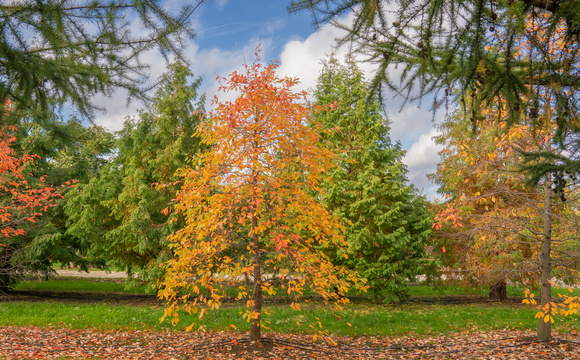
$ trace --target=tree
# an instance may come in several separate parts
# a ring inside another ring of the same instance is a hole
[[[505,110],[486,113],[486,121],[480,120],[482,126],[474,133],[470,132],[471,123],[459,109],[453,118],[447,119],[440,127],[442,133],[436,141],[445,146],[442,155],[443,160],[433,177],[440,186],[440,193],[448,199],[439,209],[436,217],[434,239],[435,248],[447,270],[445,274],[448,279],[457,279],[469,285],[491,285],[490,295],[505,296],[505,286],[507,282],[518,283],[533,287],[541,286],[542,299],[538,338],[550,338],[550,322],[559,308],[550,299],[552,277],[556,277],[568,284],[577,284],[577,268],[580,258],[577,237],[578,227],[577,200],[578,196],[576,185],[560,180],[545,179],[543,184],[536,185],[525,182],[525,174],[519,171],[524,154],[542,151],[557,153],[558,149],[550,147],[554,129],[549,121],[543,121],[543,128],[526,125],[513,125],[506,131],[506,123],[496,119],[506,114]],[[545,120],[551,117],[543,112],[538,115]],[[453,222],[453,227],[444,225]]]
[[[313,124],[322,125],[321,137],[326,148],[338,154],[337,165],[330,170],[329,180],[324,182],[323,189],[328,194],[326,202],[329,210],[345,220],[347,248],[331,249],[335,253],[330,257],[336,264],[345,265],[367,279],[370,288],[377,296],[382,292],[399,297],[407,295],[404,281],[424,271],[427,264],[424,253],[431,227],[432,219],[426,208],[425,202],[412,185],[408,185],[407,171],[402,159],[405,153],[398,142],[394,144],[390,141],[387,121],[381,114],[379,99],[370,97],[362,73],[350,56],[343,66],[334,56],[324,62],[315,93],[315,103],[322,107],[328,104],[332,105],[314,115]],[[342,255],[342,251],[349,256],[345,259]]]
[[[241,280],[247,278],[253,286],[244,317],[251,323],[250,339],[259,342],[261,338],[263,292],[272,295],[276,294],[275,284],[280,284],[287,294],[301,295],[307,285],[327,301],[344,302],[349,283],[359,284],[356,276],[345,269],[334,266],[320,248],[332,243],[342,246],[344,242],[340,221],[323,206],[324,195],[319,188],[322,176],[332,165],[334,154],[321,146],[318,131],[306,125],[311,109],[300,102],[305,99],[306,92],[296,93],[291,90],[298,80],[289,78],[280,78],[275,74],[276,64],[262,65],[256,51],[256,63],[245,66],[245,73],[234,72],[226,79],[221,79],[222,90],[239,94],[235,101],[219,103],[215,98],[216,110],[199,126],[198,133],[210,149],[193,158],[191,166],[179,170],[184,183],[176,199],[175,210],[185,216],[186,225],[168,237],[176,256],[168,262],[162,297],[169,302],[165,314],[176,320],[181,306],[187,313],[196,313],[201,303],[212,309],[219,308],[227,287],[232,287],[237,299],[247,299],[249,289]],[[300,308],[300,304],[293,302],[291,307]],[[201,307],[200,318],[207,311]]]
[[[25,225],[25,234],[19,237],[21,249],[12,260],[31,271],[40,271],[47,274],[53,272],[52,267],[56,262],[66,266],[73,264],[86,271],[89,266],[97,266],[101,264],[97,259],[92,259],[85,257],[90,246],[89,239],[83,236],[74,236],[67,232],[68,215],[63,210],[75,188],[61,186],[74,180],[77,186],[81,186],[100,173],[113,151],[114,141],[113,134],[109,133],[99,126],[84,126],[74,118],[68,121],[52,121],[52,126],[48,128],[26,118],[15,134],[16,138],[14,149],[17,153],[28,154],[36,154],[36,160],[26,165],[27,180],[30,186],[41,186],[40,176],[44,176],[43,186],[59,187],[61,197],[54,200],[55,206],[48,209],[45,214],[34,223]]]
[[[447,98],[471,101],[476,125],[483,108],[493,108],[498,100],[506,104],[509,115],[501,119],[509,124],[517,123],[522,115],[537,112],[536,87],[551,86],[556,106],[554,117],[559,122],[555,140],[564,141],[569,133],[576,134],[580,131],[580,123],[570,119],[578,118],[580,101],[577,89],[580,84],[578,65],[580,61],[580,3],[575,0],[556,1],[546,0],[503,0],[499,1],[473,0],[432,1],[428,0],[398,1],[374,0],[300,0],[291,2],[290,11],[311,10],[317,24],[331,22],[347,30],[340,43],[350,43],[356,51],[367,56],[367,60],[377,64],[377,72],[371,86],[374,90],[380,92],[385,88],[393,90],[407,99],[421,98],[434,94],[433,109],[438,109]],[[574,161],[560,161],[561,169],[577,172],[580,167],[576,146],[568,158]],[[352,24],[342,24],[337,17],[346,13],[354,14]],[[542,22],[541,26],[529,28],[528,21]],[[547,172],[537,167],[536,172],[540,178]],[[554,51],[554,44],[567,51]],[[523,52],[521,44],[527,41],[527,49]]]
[[[26,155],[18,157],[11,147],[16,139],[11,133],[17,129],[13,126],[5,126],[0,128],[0,294],[6,293],[9,285],[13,282],[15,273],[22,271],[18,263],[14,263],[14,257],[22,248],[19,238],[25,233],[21,226],[26,223],[33,223],[50,207],[55,206],[54,199],[60,196],[59,192],[52,187],[42,184],[37,187],[31,187],[25,178],[24,173],[26,165],[34,160],[35,156]],[[45,178],[41,177],[41,182],[45,183]]]
[[[143,96],[148,85],[141,86],[146,78],[146,65],[140,62],[141,55],[156,47],[166,56],[170,53],[180,55],[185,37],[194,35],[188,23],[191,13],[205,2],[200,0],[182,7],[178,14],[172,15],[162,7],[159,0],[140,1],[126,0],[103,1],[81,0],[42,0],[38,1],[14,1],[0,5],[0,25],[3,36],[0,40],[0,99],[11,99],[14,104],[14,111],[29,116],[34,112],[35,121],[46,121],[52,110],[52,105],[68,102],[78,109],[83,116],[91,116],[95,107],[90,98],[99,93],[109,94],[115,89],[122,88],[127,90],[130,96]],[[0,121],[4,122],[4,111],[0,111]],[[131,25],[137,23],[141,26],[137,30]]]
[[[123,129],[117,134],[116,153],[98,175],[78,187],[65,206],[65,212],[70,217],[68,234],[90,241],[90,254],[107,260],[109,264],[126,267],[129,274],[138,270],[141,279],[154,283],[164,274],[159,265],[172,257],[165,238],[182,223],[173,223],[175,219],[161,212],[167,208],[179,189],[178,179],[174,172],[184,164],[188,155],[193,155],[201,149],[198,137],[194,136],[194,130],[201,118],[200,112],[203,108],[204,96],[198,98],[198,89],[201,84],[201,78],[189,84],[188,79],[192,74],[184,64],[178,62],[171,65],[167,73],[163,76],[158,90],[149,111],[140,112],[139,119],[127,120]],[[158,188],[157,184],[164,184],[164,188]]]

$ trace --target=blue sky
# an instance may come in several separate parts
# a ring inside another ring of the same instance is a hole
[[[273,43],[272,52],[280,52],[283,46],[289,38],[305,38],[316,30],[308,13],[290,14],[286,11],[287,4],[284,0],[256,1],[247,1],[231,0],[229,1],[214,1],[203,7],[196,15],[196,21],[199,25],[196,41],[201,48],[209,48],[217,46],[224,49],[235,49],[245,46],[248,39],[263,38],[271,38]]]
[[[335,50],[335,39],[341,36],[341,31],[332,25],[314,26],[309,13],[289,14],[286,9],[290,0],[212,0],[200,8],[193,14],[192,23],[198,36],[183,50],[195,75],[203,77],[202,91],[211,99],[217,92],[216,75],[225,76],[235,70],[240,70],[242,64],[253,59],[254,49],[261,43],[263,61],[279,60],[280,64],[279,73],[283,76],[297,77],[302,81],[299,90],[307,90],[315,88],[321,60],[334,50],[340,59],[349,49],[344,47]],[[432,122],[433,116],[426,105],[420,108],[415,104],[408,104],[401,110],[402,99],[386,98],[385,105],[391,125],[391,138],[395,141],[400,141],[407,153],[404,160],[409,170],[408,178],[431,198],[435,195],[436,187],[428,182],[426,174],[434,171],[439,158],[437,153],[441,148],[434,145],[431,138],[437,133]],[[125,116],[133,116],[143,104],[135,103],[127,107],[123,96],[116,94],[109,98],[100,98],[95,100],[106,107],[108,111],[97,116],[96,122],[113,131],[121,130]],[[150,63],[152,76],[160,76],[165,70],[165,62],[158,54],[150,53],[145,60]],[[373,64],[361,63],[360,67],[369,79],[373,73]],[[183,0],[169,0],[172,7],[178,5]],[[346,16],[343,21],[350,21]]]

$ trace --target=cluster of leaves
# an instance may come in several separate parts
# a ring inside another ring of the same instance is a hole
[[[491,285],[507,279],[531,284],[537,281],[537,265],[534,261],[539,253],[539,243],[535,237],[542,225],[543,194],[538,187],[526,185],[523,173],[516,171],[521,158],[521,151],[533,151],[542,146],[545,140],[541,133],[536,133],[528,126],[513,126],[506,133],[492,115],[476,134],[470,132],[471,122],[463,117],[460,112],[453,118],[449,119],[440,126],[442,134],[435,140],[446,147],[442,151],[442,162],[432,179],[441,186],[439,192],[449,200],[440,208],[434,224],[436,247],[448,269],[461,269],[460,278],[469,281],[477,281],[481,284]]]
[[[192,359],[237,359],[241,358],[264,359],[335,359],[397,359],[402,357],[412,359],[463,359],[505,357],[512,359],[528,359],[532,357],[546,359],[576,358],[580,355],[577,341],[538,342],[529,340],[531,333],[519,331],[503,331],[456,334],[452,337],[446,336],[417,337],[410,334],[396,338],[363,336],[354,338],[336,335],[333,339],[338,345],[312,342],[307,335],[292,335],[276,333],[268,334],[268,340],[257,346],[236,334],[227,332],[197,332],[193,333],[125,331],[119,332],[101,332],[93,330],[75,330],[58,327],[45,328],[29,327],[1,327],[0,332],[0,355],[15,359],[29,359],[50,357],[116,359],[171,359],[185,357]]]
[[[538,312],[536,313],[536,317],[547,323],[554,323],[554,316],[558,315],[567,316],[578,314],[578,310],[580,307],[580,297],[557,293],[559,297],[564,299],[562,302],[549,302],[543,306],[536,301],[534,294],[528,288],[524,292],[524,297],[523,304],[532,305],[537,305]],[[573,292],[572,288],[568,288],[569,292]]]
[[[31,271],[51,272],[53,264],[74,264],[85,270],[90,266],[102,265],[102,263],[86,257],[90,245],[87,239],[81,236],[77,237],[67,232],[69,219],[63,208],[69,199],[75,187],[66,185],[73,183],[80,185],[86,183],[102,169],[113,150],[114,139],[112,134],[97,126],[84,126],[74,118],[66,122],[54,120],[49,128],[31,121],[20,126],[17,136],[18,141],[16,145],[19,151],[26,154],[36,154],[40,157],[27,166],[27,172],[31,174],[28,181],[32,184],[40,184],[39,178],[45,174],[46,183],[52,186],[59,187],[62,198],[54,200],[57,206],[52,208],[33,226],[26,226],[26,234],[21,238],[26,245],[13,261],[25,265]]]

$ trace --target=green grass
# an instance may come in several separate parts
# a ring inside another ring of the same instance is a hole
[[[411,297],[430,296],[470,295],[488,296],[490,289],[478,288],[465,289],[459,286],[441,286],[419,285],[412,285],[408,287],[409,289],[409,293]],[[573,296],[580,296],[580,289],[574,289],[571,293],[568,289],[568,287],[561,287],[557,288],[553,285],[552,290],[552,295],[554,298],[558,298],[558,294]],[[507,297],[524,297],[524,292],[525,288],[519,287],[507,286]],[[540,291],[531,289],[537,299],[540,295]]]
[[[302,312],[293,310],[286,305],[277,305],[264,308],[271,315],[264,315],[264,325],[275,331],[289,333],[315,333],[319,328],[319,320],[323,329],[333,334],[354,336],[373,335],[382,336],[408,334],[423,335],[438,335],[464,331],[505,329],[537,329],[536,309],[519,305],[495,303],[462,305],[437,305],[403,304],[378,305],[358,303],[345,306],[341,311],[333,312],[330,307],[313,302],[304,304]],[[244,308],[239,305],[224,304],[221,309],[207,313],[200,321],[196,315],[182,314],[177,325],[159,321],[163,314],[163,307],[79,303],[47,301],[43,302],[13,302],[0,302],[0,325],[35,326],[57,325],[81,329],[86,328],[96,328],[104,330],[183,330],[192,323],[212,331],[225,331],[229,330],[248,331],[249,325],[240,315]],[[149,289],[145,284],[127,290],[124,283],[108,281],[89,281],[85,279],[72,280],[26,281],[17,285],[16,289],[59,291],[77,291],[132,293],[148,293]],[[464,289],[450,286],[442,287],[420,285],[409,288],[412,297],[429,297],[447,295],[465,295]],[[557,316],[554,328],[562,332],[580,328],[580,316],[575,315],[567,317]],[[508,296],[523,296],[523,289],[508,288]],[[554,289],[554,294],[560,293],[571,294],[566,288]],[[485,290],[471,294],[486,295]],[[572,294],[580,296],[580,289]]]
[[[419,285],[412,285],[408,286],[410,297],[427,296],[438,296],[461,295],[487,295],[486,291],[482,289],[465,289],[461,287],[457,286],[441,286]]]
[[[82,291],[93,292],[104,292],[108,293],[113,292],[135,294],[152,294],[155,292],[146,284],[131,286],[129,289],[123,281],[116,282],[110,281],[91,281],[79,279],[75,279],[71,280],[67,279],[57,279],[59,280],[37,281],[25,281],[15,284],[13,289],[20,290],[32,290],[55,291],[73,291],[78,292]]]
[[[266,327],[275,331],[287,333],[317,333],[319,318],[323,329],[333,334],[355,336],[371,335],[382,336],[407,334],[424,335],[438,335],[466,331],[504,329],[535,329],[538,321],[534,318],[535,310],[530,308],[495,305],[486,306],[478,305],[447,305],[443,306],[395,305],[374,305],[352,304],[343,308],[341,312],[333,312],[328,307],[314,304],[305,306],[302,311],[295,311],[286,306],[277,306],[264,308],[269,314],[264,317]],[[57,325],[79,329],[94,328],[105,330],[183,330],[192,323],[211,331],[225,331],[230,330],[247,331],[250,325],[239,315],[243,308],[239,306],[225,306],[218,310],[207,313],[200,322],[196,316],[181,314],[179,323],[174,326],[167,321],[160,324],[159,320],[163,314],[163,307],[138,307],[102,304],[95,304],[60,302],[50,302],[14,302],[0,303],[0,325],[25,326],[29,325],[42,326]],[[569,317],[557,317],[553,328],[562,332],[580,328],[580,319],[577,315]]]

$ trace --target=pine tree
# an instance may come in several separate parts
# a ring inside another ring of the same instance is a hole
[[[315,94],[316,104],[322,106],[331,105],[316,114],[313,120],[315,124],[321,124],[323,129],[322,137],[327,147],[339,155],[339,159],[323,189],[328,193],[327,204],[329,208],[346,221],[347,250],[334,248],[334,261],[338,264],[343,264],[354,270],[367,279],[371,289],[377,296],[382,293],[387,296],[405,297],[406,291],[404,282],[422,272],[427,264],[423,256],[431,226],[431,217],[426,209],[426,202],[408,182],[406,168],[402,161],[405,153],[400,144],[390,141],[387,119],[382,116],[379,100],[370,96],[361,71],[350,57],[346,59],[346,64],[342,66],[336,58],[332,57],[324,63]]]
[[[193,135],[200,120],[199,110],[203,109],[204,96],[196,104],[201,78],[189,84],[188,79],[192,74],[183,63],[175,63],[170,66],[168,73],[164,75],[150,110],[141,112],[138,118],[126,121],[123,129],[118,133],[117,154],[98,176],[85,185],[80,185],[66,205],[66,212],[71,219],[69,233],[79,237],[89,238],[91,242],[91,254],[107,260],[109,264],[127,267],[128,272],[139,271],[141,279],[154,281],[164,273],[158,265],[172,257],[164,238],[180,224],[172,222],[173,216],[167,216],[167,208],[179,188],[175,183],[178,179],[173,173],[185,163],[188,155],[194,155],[200,148],[199,139]]]
[[[35,161],[29,164],[26,169],[29,184],[39,186],[53,186],[61,190],[62,198],[55,199],[56,206],[51,208],[33,224],[27,224],[24,235],[20,237],[20,249],[12,261],[28,271],[52,272],[52,265],[59,263],[66,266],[73,264],[87,271],[89,266],[97,266],[101,263],[85,257],[90,244],[84,236],[74,236],[67,232],[68,217],[64,211],[64,206],[68,201],[74,188],[65,185],[75,182],[75,186],[86,184],[91,178],[96,177],[107,163],[107,158],[113,155],[114,139],[113,135],[100,126],[83,126],[76,118],[66,122],[53,121],[50,128],[31,121],[20,126],[17,136],[18,142],[17,150],[25,154],[38,156]],[[44,183],[39,180],[42,176]]]

